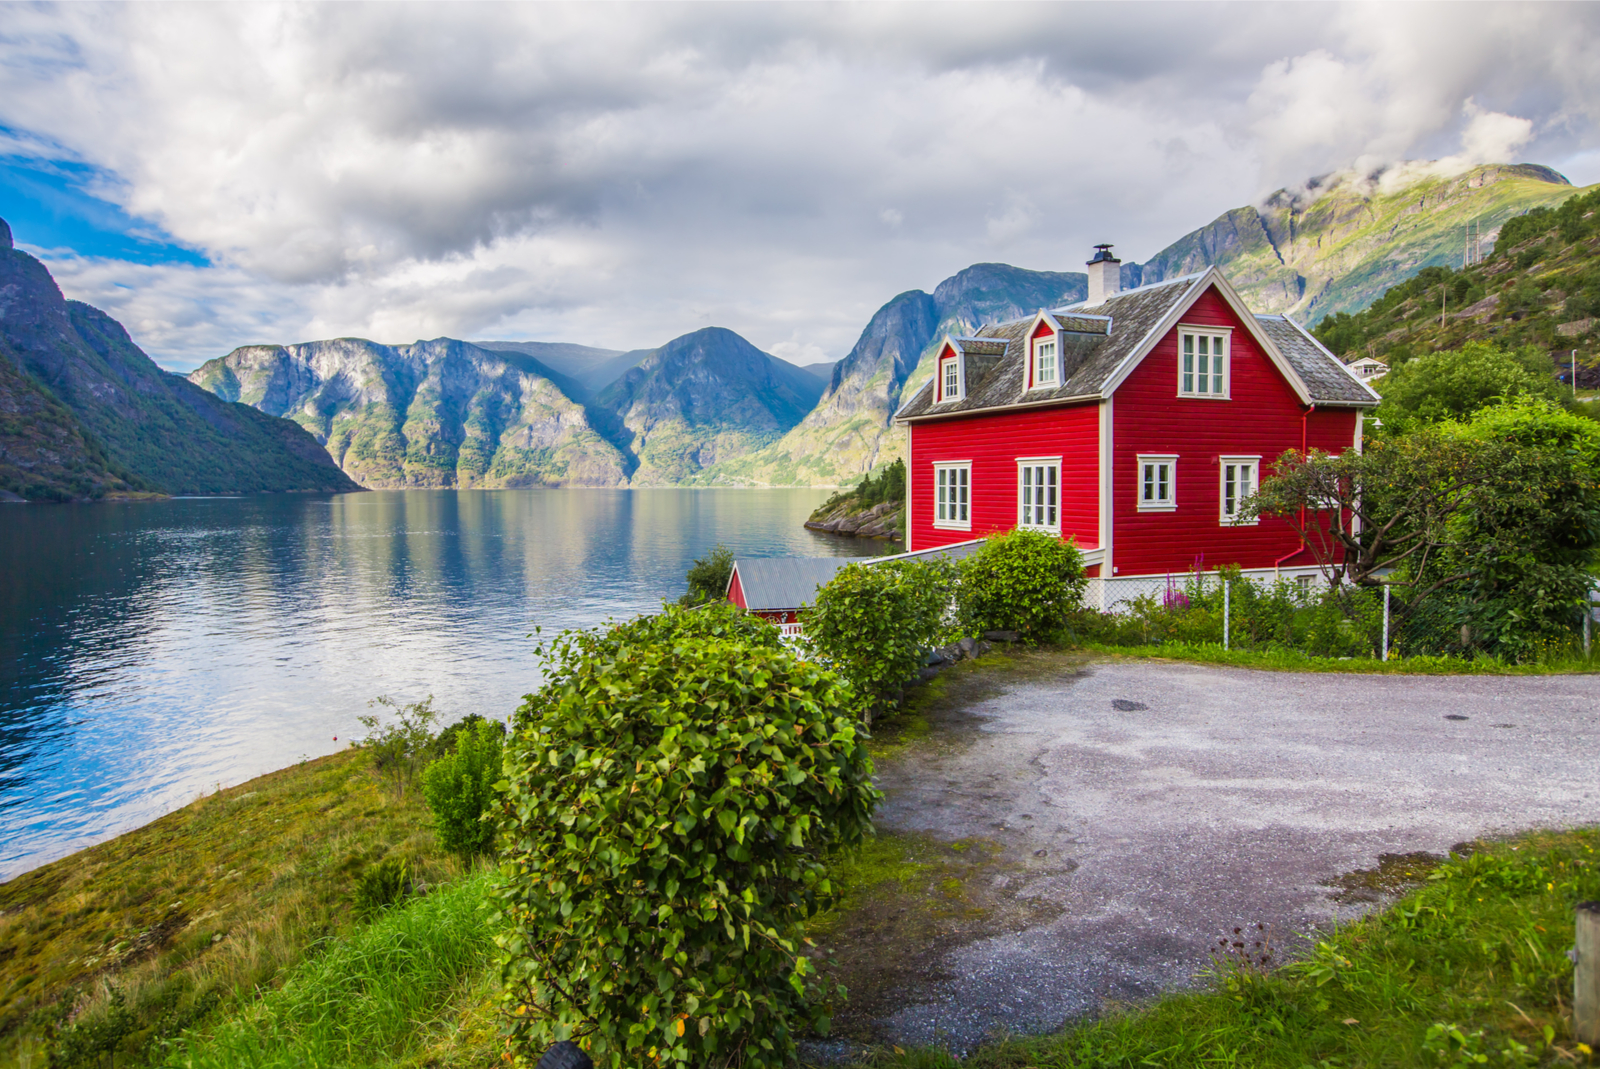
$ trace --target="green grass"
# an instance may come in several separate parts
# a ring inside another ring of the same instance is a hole
[[[1274,968],[1227,955],[1201,990],[1167,996],[1144,1008],[1114,1010],[1099,1020],[1052,1036],[1008,1039],[973,1050],[960,1063],[972,1069],[1075,1069],[1156,1066],[1224,1066],[1326,1069],[1333,1067],[1594,1064],[1594,1053],[1570,1037],[1572,966],[1564,953],[1573,943],[1574,903],[1600,895],[1600,830],[1592,829],[1558,833],[1537,833],[1452,858],[1426,874],[1426,882],[1387,911],[1325,934],[1303,959]],[[878,1069],[942,1069],[956,1065],[949,1053],[932,1048],[903,1051],[893,1047],[868,1059]]]
[[[227,1021],[208,1034],[184,1038],[174,1045],[163,1064],[191,1069],[390,1066],[423,1048],[429,1034],[450,1030],[452,993],[486,971],[494,944],[485,914],[481,907],[492,873],[484,871],[388,912],[289,972],[281,985],[258,999],[241,998]]]
[[[1403,657],[1393,656],[1387,661],[1361,657],[1340,658],[1318,657],[1287,650],[1256,651],[1223,649],[1220,644],[1171,641],[1149,646],[1121,646],[1090,642],[1082,643],[1078,648],[1120,659],[1167,660],[1281,671],[1332,673],[1450,675],[1465,674],[1496,675],[1536,675],[1600,672],[1600,655],[1585,659],[1579,654],[1554,657],[1543,664],[1515,664],[1485,656],[1470,660],[1458,658],[1426,656]]]

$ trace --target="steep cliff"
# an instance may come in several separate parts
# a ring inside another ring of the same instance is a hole
[[[292,345],[244,346],[195,370],[189,380],[222,397],[289,418],[307,429],[345,471],[369,487],[619,486],[627,483],[627,458],[592,427],[584,409],[557,386],[550,370],[526,354],[490,351],[446,337],[399,347],[346,338]]]
[[[122,489],[153,489],[174,493],[358,489],[301,428],[243,405],[231,404],[161,369],[132,342],[121,325],[99,310],[64,298],[43,263],[13,247],[8,226],[0,243],[0,355],[18,374],[6,374],[0,438],[8,467],[40,474],[37,496],[91,496]]]

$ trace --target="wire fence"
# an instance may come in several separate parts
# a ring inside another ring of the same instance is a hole
[[[1335,595],[1324,576],[1303,572],[1287,575],[1231,577],[1218,572],[1090,579],[1084,597],[1089,637],[1122,645],[1149,645],[1171,641],[1219,644],[1225,649],[1293,649],[1316,656],[1387,658],[1398,653],[1468,656],[1483,643],[1459,622],[1459,605],[1442,595],[1412,607],[1389,587],[1344,590]],[[1570,633],[1546,633],[1534,644],[1536,660],[1556,660],[1578,655],[1588,661],[1600,615],[1600,589],[1591,590],[1588,612],[1574,612]]]

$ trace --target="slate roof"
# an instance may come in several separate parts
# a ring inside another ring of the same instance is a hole
[[[830,581],[839,570],[850,564],[874,565],[890,561],[923,560],[939,557],[957,561],[977,551],[983,540],[977,539],[926,550],[868,558],[812,558],[796,557],[774,558],[740,558],[735,563],[747,607],[750,611],[795,610],[809,605],[819,587]]]
[[[1004,341],[1007,349],[999,361],[968,367],[965,398],[935,404],[932,378],[896,414],[896,422],[974,411],[1101,398],[1128,358],[1143,355],[1158,339],[1153,333],[1173,311],[1220,276],[1213,269],[1118,293],[1093,307],[1075,305],[1049,312],[1062,327],[1063,383],[1055,389],[1023,392],[1027,339],[1037,316],[982,327],[976,339]],[[1254,316],[1263,333],[1304,382],[1314,403],[1334,405],[1375,405],[1378,397],[1353,377],[1335,357],[1284,316]],[[964,352],[973,353],[969,339],[959,340]]]

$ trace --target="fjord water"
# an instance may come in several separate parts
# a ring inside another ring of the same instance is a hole
[[[686,568],[721,540],[741,556],[852,556],[886,552],[884,544],[813,534],[801,526],[825,490],[669,490],[389,491],[317,496],[279,495],[76,505],[0,506],[0,573],[0,880],[150,820],[208,791],[344,747],[363,732],[355,719],[378,694],[409,702],[433,695],[446,723],[470,712],[504,719],[541,679],[529,632],[595,624],[648,611],[683,593]]]

